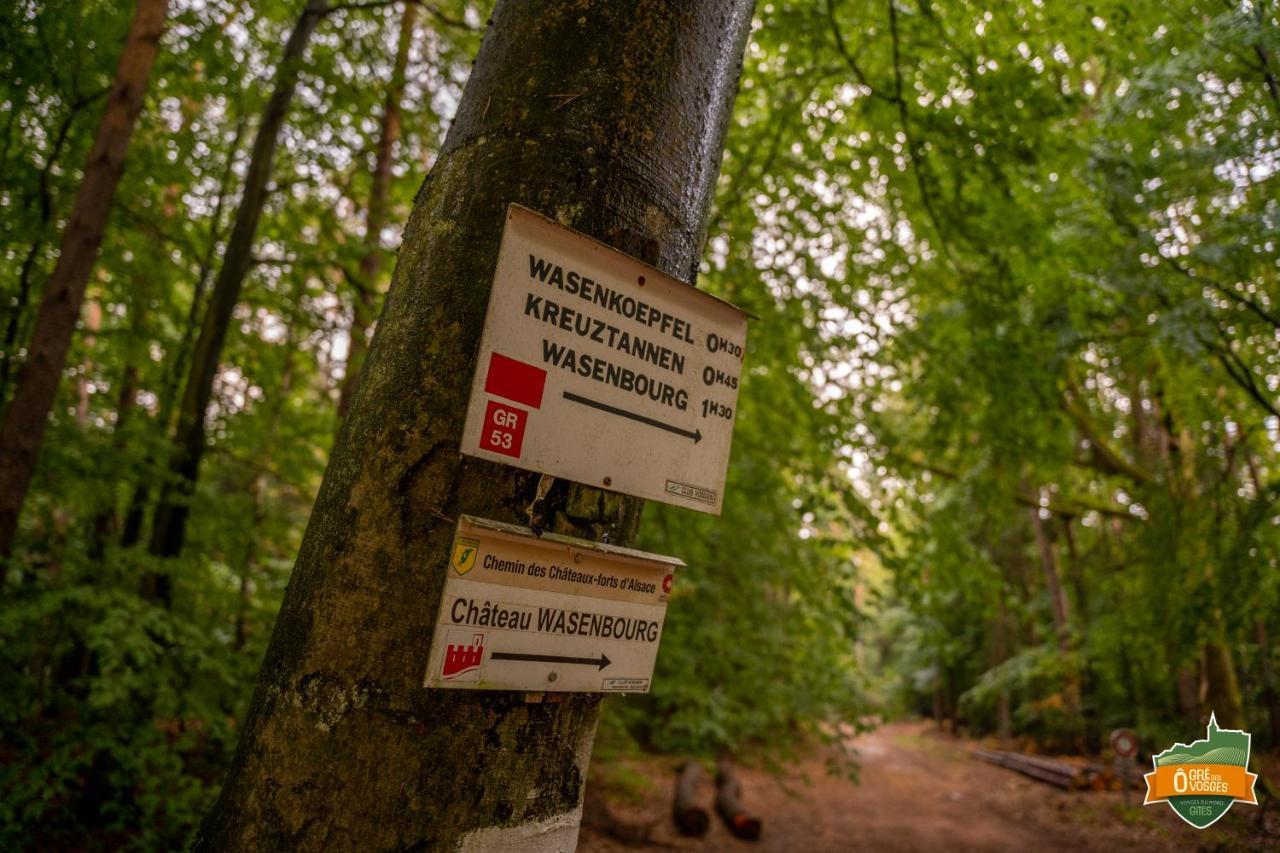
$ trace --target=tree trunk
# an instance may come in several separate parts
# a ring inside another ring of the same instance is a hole
[[[1179,665],[1176,672],[1176,695],[1183,722],[1187,727],[1193,730],[1201,724],[1200,716],[1201,696],[1201,683],[1200,660],[1185,662]]]
[[[80,365],[75,383],[75,421],[82,430],[88,426],[91,401],[91,395],[89,388],[95,369],[95,365],[92,356],[97,343],[97,334],[101,331],[102,311],[100,303],[92,298],[84,309],[83,334],[81,339],[84,358]]]
[[[12,398],[0,427],[0,557],[10,553],[20,512],[33,476],[37,455],[55,398],[88,281],[97,257],[116,188],[121,177],[131,135],[141,110],[149,77],[157,54],[167,12],[167,0],[138,0],[108,99],[61,244],[59,258],[48,281],[32,333],[28,356],[20,369]]]
[[[139,386],[139,374],[134,355],[130,354],[122,372],[117,395],[116,418],[113,428],[112,453],[118,458],[123,457],[126,449],[126,430],[137,405]],[[100,559],[104,554],[108,542],[115,538],[118,525],[117,506],[117,493],[114,488],[100,497],[102,505],[96,514],[90,531],[88,552],[91,559]],[[131,334],[141,336],[144,327],[145,305],[135,308]]]
[[[336,444],[275,629],[232,769],[196,844],[200,850],[279,849],[572,850],[600,697],[568,693],[560,703],[526,703],[518,693],[426,690],[421,685],[456,519],[461,512],[526,524],[539,475],[459,455],[459,441],[507,204],[520,202],[688,280],[695,276],[751,14],[752,0],[648,0],[573,4],[503,0],[495,12],[439,160],[418,196],[360,386]],[[626,545],[638,525],[641,501],[557,481],[542,505],[557,530]]]
[[[1075,608],[1077,624],[1083,637],[1088,635],[1090,619],[1090,613],[1088,591],[1085,581],[1084,565],[1077,550],[1072,518],[1065,518],[1062,523],[1068,558],[1068,575],[1075,598]]]
[[[997,666],[1009,660],[1009,615],[1003,590],[1000,595],[999,606],[994,625],[993,648],[993,665]],[[997,697],[996,718],[997,738],[1002,746],[1008,745],[1012,739],[1012,722],[1011,691],[1006,687],[1002,687]]]
[[[1272,652],[1265,619],[1257,616],[1254,624],[1259,656],[1259,678],[1262,688],[1262,698],[1268,712],[1270,745],[1273,750],[1280,749],[1280,689],[1277,689],[1272,664]]]
[[[62,167],[60,158],[74,124],[82,112],[110,91],[105,90],[88,96],[79,97],[69,105],[68,113],[60,122],[53,136],[52,146],[45,155],[44,162],[39,174],[38,187],[39,216],[35,220],[34,236],[20,266],[16,302],[9,306],[3,335],[0,339],[0,412],[3,410],[9,395],[9,381],[16,356],[17,345],[26,316],[33,279],[54,213],[54,195],[50,185],[52,174]],[[25,211],[21,214],[11,209],[10,215],[25,215]]]
[[[1058,649],[1069,662],[1072,651],[1072,643],[1067,596],[1062,584],[1055,549],[1038,508],[1034,507],[1029,510],[1052,608]],[[1064,681],[1062,694],[1067,724],[1074,730],[1069,733],[1077,749],[1083,749],[1085,725],[1080,716],[1081,704],[1080,674],[1072,663],[1069,668]]]
[[[249,616],[252,603],[253,576],[257,573],[260,529],[267,516],[267,498],[263,496],[267,486],[267,467],[263,464],[255,464],[255,471],[244,489],[251,501],[253,515],[245,537],[245,547],[240,564],[239,597],[233,629],[233,649],[243,651],[249,635]],[[297,342],[294,325],[290,322],[280,348],[285,360],[279,372],[279,383],[268,395],[269,408],[263,429],[264,438],[257,457],[263,460],[272,460],[277,449],[280,426],[289,403],[293,389],[295,370],[295,353]],[[292,307],[296,312],[305,279],[298,277],[295,281]]]
[[[324,0],[308,0],[287,40],[277,69],[274,88],[261,117],[254,141],[244,188],[220,269],[213,286],[183,392],[174,435],[169,477],[156,509],[149,552],[164,557],[178,556],[182,549],[190,503],[205,445],[205,416],[228,327],[244,281],[252,265],[252,249],[262,209],[266,200],[278,138],[294,95],[306,48],[319,22],[327,10]],[[168,575],[150,575],[144,584],[144,591],[154,599],[167,603],[171,593]]]
[[[1205,642],[1203,649],[1206,687],[1205,702],[1205,712],[1216,715],[1218,726],[1224,729],[1242,729],[1246,727],[1240,686],[1229,646],[1224,642]]]
[[[337,413],[339,424],[347,416],[363,363],[377,306],[378,281],[382,270],[384,253],[381,243],[381,233],[386,222],[392,174],[394,147],[401,134],[401,106],[405,85],[405,74],[416,21],[417,5],[407,2],[402,15],[396,55],[384,106],[367,211],[364,238],[364,253],[359,268],[359,277],[353,302],[353,316],[345,374],[341,387]]]
[[[182,375],[186,372],[187,358],[197,331],[222,232],[223,212],[235,176],[234,167],[246,125],[245,115],[240,115],[237,120],[235,133],[227,154],[210,223],[208,242],[201,260],[181,337],[178,344],[168,357],[160,392],[157,422],[160,433],[168,433]],[[149,451],[142,463],[126,512],[120,543],[123,548],[131,548],[141,540],[151,492],[151,473],[155,464],[155,455]]]
[[[1053,614],[1055,630],[1059,649],[1064,653],[1070,653],[1071,646],[1068,603],[1060,578],[1054,545],[1049,536],[1038,508],[1033,507],[1029,511],[1042,565]]]

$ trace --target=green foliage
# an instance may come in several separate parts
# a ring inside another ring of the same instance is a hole
[[[336,427],[334,405],[341,382],[379,122],[398,35],[400,6],[335,12],[322,23],[307,55],[302,85],[282,137],[248,283],[233,321],[207,418],[209,442],[183,557],[162,563],[145,555],[150,510],[167,471],[172,425],[199,323],[239,192],[257,119],[270,93],[276,59],[302,2],[174,4],[126,165],[25,511],[0,613],[4,695],[0,699],[0,845],[6,849],[180,849],[206,811],[227,764]],[[8,396],[79,180],[132,9],[130,4],[22,2],[0,20],[0,103],[0,408]],[[412,51],[389,204],[391,223],[403,223],[461,88],[484,15],[467,4],[448,2],[421,16]],[[169,574],[176,586],[173,608],[165,610],[139,596],[140,579],[150,573]],[[131,547],[116,547],[134,525],[141,525]]]
[[[976,683],[959,696],[958,711],[967,718],[981,721],[996,719],[1002,695],[1010,702],[1011,722],[1014,730],[1047,743],[1057,743],[1063,732],[1075,731],[1076,726],[1072,711],[1064,700],[1064,694],[1078,669],[1078,661],[1070,656],[1065,656],[1054,646],[1039,646],[1025,649],[981,674]]]
[[[745,747],[779,759],[807,736],[838,738],[871,715],[916,711],[993,732],[1006,701],[1013,732],[1070,748],[1099,745],[1111,727],[1133,726],[1155,742],[1187,737],[1207,643],[1224,643],[1235,659],[1246,723],[1265,746],[1280,624],[1280,307],[1277,183],[1280,33],[1273,5],[1092,3],[769,0],[758,6],[698,284],[753,314],[723,518],[649,506],[640,546],[682,557],[652,695],[611,701],[605,726],[649,748],[704,755]],[[161,564],[118,542],[146,518],[168,468],[169,437],[193,343],[282,42],[300,2],[175,4],[55,408],[0,607],[0,846],[170,849],[183,844],[218,785],[326,461],[357,290],[386,283],[358,281],[370,175],[400,18],[397,6],[335,12],[318,28],[282,138],[250,273],[229,334],[207,419],[209,442],[183,557]],[[130,11],[120,3],[19,2],[0,26],[0,407],[6,401],[90,144]],[[458,1],[424,6],[410,61],[384,248],[390,252],[459,97],[487,8]],[[167,572],[177,584],[172,610],[138,596],[140,577]]]
[[[907,626],[895,626],[890,654],[914,703],[991,731],[999,693],[1014,699],[1014,729],[1050,739],[1070,724],[1041,712],[1080,686],[1080,711],[1094,745],[1112,725],[1172,726],[1204,709],[1178,707],[1179,672],[1198,680],[1202,645],[1226,640],[1247,693],[1264,694],[1258,634],[1276,631],[1277,328],[1276,121],[1280,108],[1272,76],[1278,25],[1270,7],[1181,4],[1176,12],[1104,3],[1085,7],[1012,3],[991,11],[965,4],[829,4],[826,17],[836,57],[857,81],[858,97],[846,105],[836,83],[813,109],[828,121],[811,137],[829,161],[852,164],[843,228],[854,200],[874,200],[889,226],[865,228],[860,262],[846,273],[857,285],[908,303],[884,347],[851,340],[847,357],[888,382],[852,389],[867,428],[860,444],[879,478],[862,491],[895,532],[882,558],[893,574],[886,601]],[[1053,564],[1047,568],[1029,522],[1029,506],[1038,506]],[[1057,627],[1048,570],[1062,588],[1070,624]],[[1073,652],[1065,654],[1049,639],[1066,629]],[[1261,731],[1266,723],[1255,704],[1250,723]]]
[[[192,560],[182,586],[182,596],[198,594],[202,605],[197,612],[166,610],[142,599],[136,592],[140,558],[115,550],[93,564],[68,561],[36,582],[28,581],[0,614],[0,670],[5,674],[0,695],[0,720],[6,733],[0,770],[0,845],[14,851],[83,846],[85,828],[94,828],[95,845],[136,849],[171,849],[182,846],[207,806],[236,742],[236,720],[242,715],[262,648],[260,640],[238,645],[231,627],[244,603],[222,567]]]

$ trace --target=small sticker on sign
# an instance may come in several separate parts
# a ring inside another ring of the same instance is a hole
[[[601,690],[607,692],[644,692],[648,690],[650,679],[644,678],[605,678],[602,682]]]
[[[668,494],[679,495],[686,498],[710,504],[715,504],[717,496],[716,491],[670,480],[666,480],[666,490]]]

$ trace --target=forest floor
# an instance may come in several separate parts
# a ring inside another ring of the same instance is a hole
[[[578,850],[582,853],[619,853],[638,850],[831,851],[871,850],[882,851],[1154,851],[1171,849],[1217,851],[1277,849],[1280,835],[1263,836],[1255,806],[1238,805],[1207,831],[1195,831],[1178,819],[1167,805],[1141,807],[1141,793],[1131,792],[1133,807],[1126,810],[1119,792],[1066,792],[972,758],[967,751],[976,744],[939,733],[927,722],[890,723],[853,740],[861,767],[859,784],[826,773],[826,755],[819,751],[797,760],[777,776],[762,770],[742,769],[745,806],[763,819],[763,837],[756,843],[735,840],[713,812],[710,831],[701,840],[681,837],[669,818],[678,761],[650,757],[623,761],[632,796],[614,795],[608,800],[615,817],[625,822],[650,825],[648,843],[626,846],[585,821]],[[715,791],[706,778],[700,801],[711,811]]]

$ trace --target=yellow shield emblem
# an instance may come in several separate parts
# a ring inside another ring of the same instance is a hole
[[[452,567],[461,575],[465,575],[475,564],[480,542],[475,539],[457,537],[455,542],[451,560]]]

